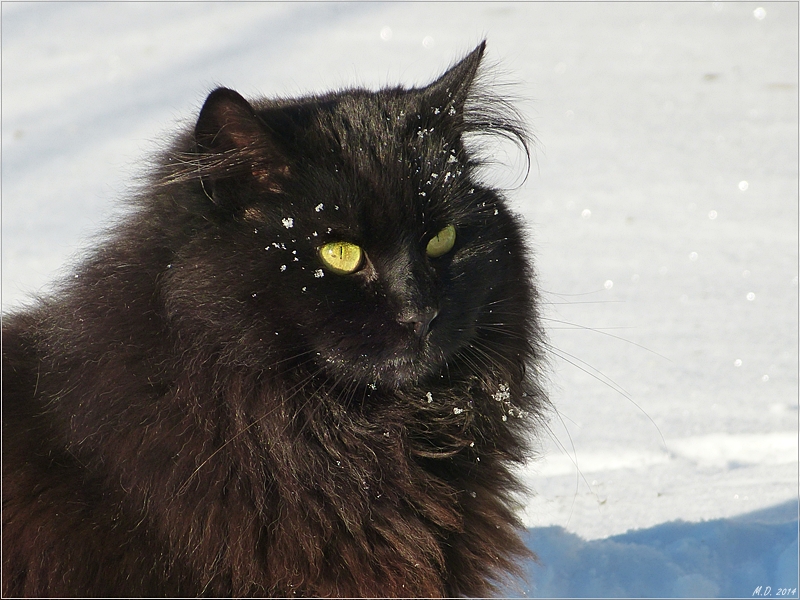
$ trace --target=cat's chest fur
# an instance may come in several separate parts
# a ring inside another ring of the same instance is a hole
[[[531,426],[541,417],[545,398],[538,377],[542,343],[531,271],[521,227],[499,193],[476,180],[477,159],[466,149],[464,137],[480,132],[525,137],[501,104],[475,94],[474,81],[483,45],[432,84],[420,89],[351,90],[312,98],[251,103],[225,88],[210,93],[193,131],[182,135],[164,157],[129,220],[115,228],[56,295],[3,320],[3,595],[255,595],[392,596],[487,595],[527,552],[517,534],[514,496],[520,489],[510,470],[527,457]]]

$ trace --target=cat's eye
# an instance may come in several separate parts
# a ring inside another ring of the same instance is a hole
[[[428,241],[426,252],[428,256],[434,258],[442,256],[451,250],[454,245],[456,237],[456,231],[454,225],[448,225]]]
[[[328,269],[337,274],[349,274],[358,270],[362,264],[363,256],[363,252],[360,246],[347,242],[339,241],[341,242],[333,242],[323,245],[319,250],[319,256],[323,263]]]

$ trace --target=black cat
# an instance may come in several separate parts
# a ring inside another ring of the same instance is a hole
[[[477,181],[478,159],[465,148],[464,137],[496,133],[527,142],[506,102],[492,99],[473,84],[484,50],[484,43],[435,82],[421,89],[352,90],[299,99],[249,102],[223,87],[209,94],[194,130],[180,136],[136,201],[139,209],[118,226],[58,292],[3,321],[3,596],[486,596],[527,552],[517,535],[514,495],[521,490],[510,469],[528,456],[528,441],[546,402],[540,379],[543,346],[530,265],[520,221],[510,213],[500,194]]]

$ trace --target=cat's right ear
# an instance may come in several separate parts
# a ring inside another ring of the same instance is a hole
[[[271,192],[280,192],[280,180],[289,170],[271,140],[262,122],[250,104],[238,92],[225,88],[218,88],[210,93],[201,109],[195,129],[195,139],[200,168],[201,181],[206,194],[218,205],[237,204],[243,188],[254,184]]]

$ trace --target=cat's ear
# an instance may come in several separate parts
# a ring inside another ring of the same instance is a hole
[[[218,88],[210,93],[201,109],[195,129],[195,140],[200,161],[200,172],[205,193],[217,204],[235,203],[243,188],[254,184],[270,192],[280,192],[280,179],[287,174],[288,168],[252,106],[238,92],[225,88]]]
[[[472,88],[479,67],[485,51],[486,44],[485,40],[463,59],[454,65],[438,79],[424,89],[426,100],[430,105],[438,107],[442,114],[459,118],[463,115],[464,106]]]
[[[259,140],[261,133],[255,112],[249,103],[235,91],[225,88],[217,88],[209,94],[200,112],[195,129],[195,137],[199,150],[203,152],[216,153],[235,151],[254,146]]]

